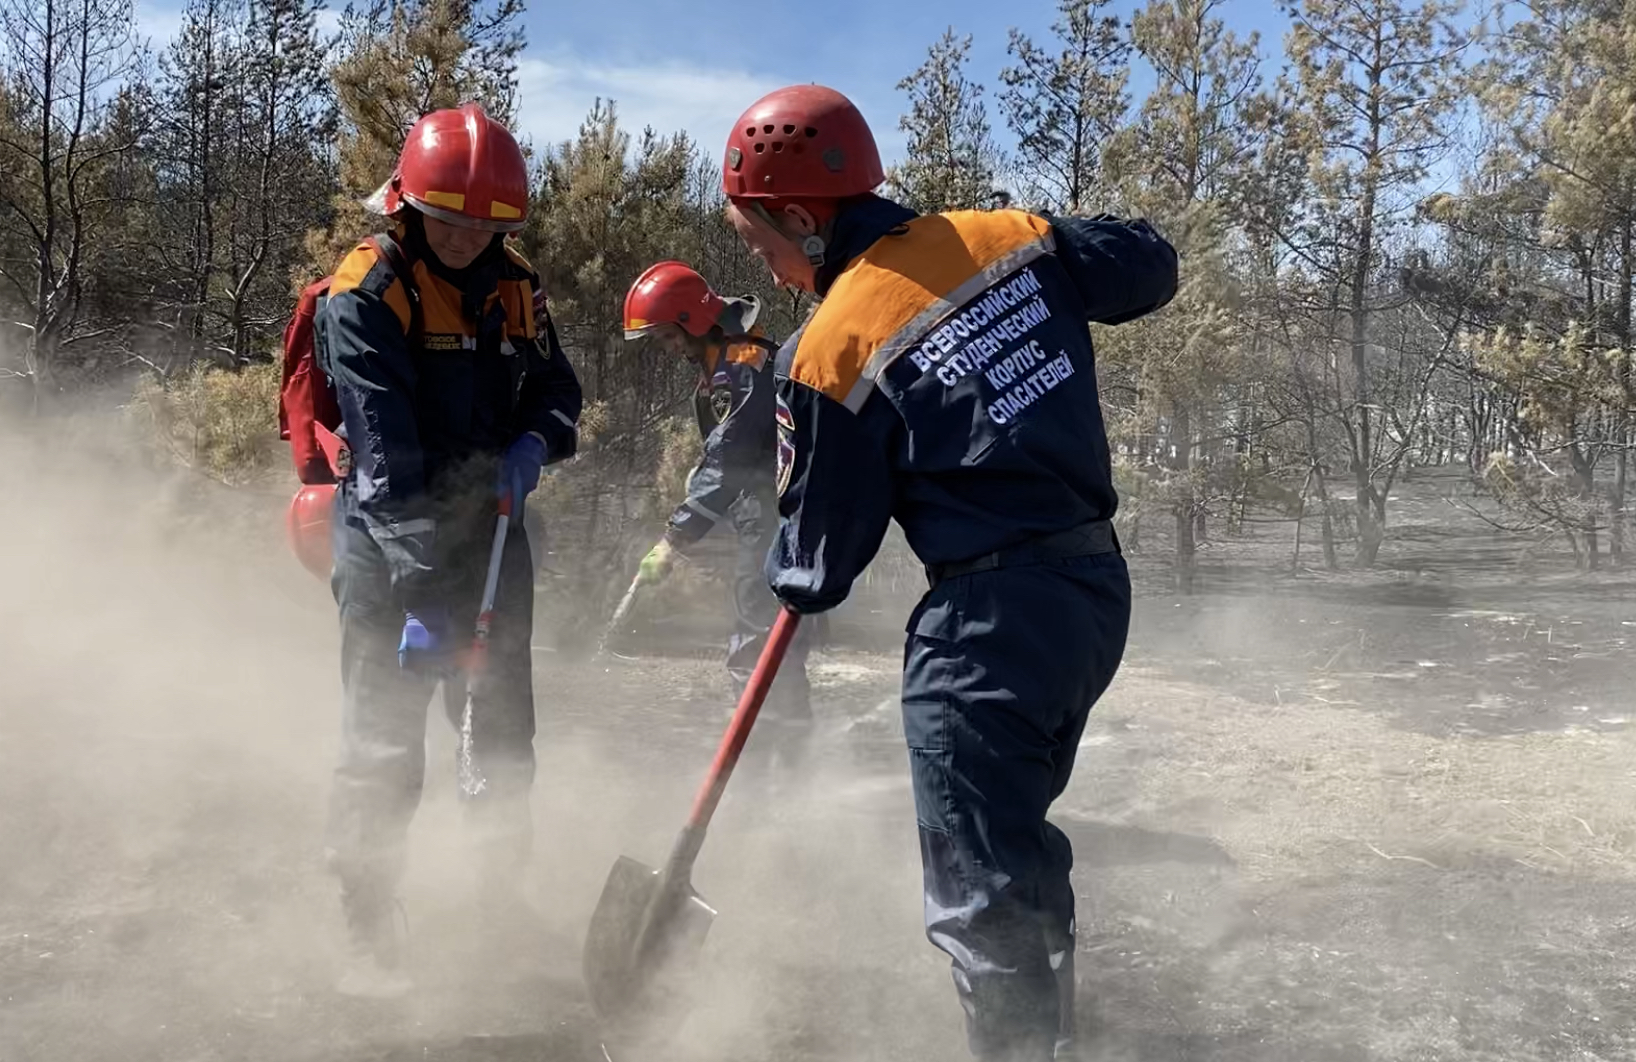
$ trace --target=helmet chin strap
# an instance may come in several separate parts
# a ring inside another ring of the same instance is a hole
[[[823,238],[815,233],[801,238],[799,243],[800,249],[814,268],[820,268],[825,264],[826,244]],[[774,218],[758,200],[752,203],[752,210],[759,214],[776,232],[783,233],[782,229]]]

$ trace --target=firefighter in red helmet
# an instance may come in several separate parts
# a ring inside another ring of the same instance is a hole
[[[396,995],[410,988],[394,913],[405,860],[405,837],[423,784],[426,707],[440,680],[455,720],[463,702],[453,644],[474,626],[499,500],[509,493],[515,517],[546,466],[575,454],[582,391],[546,313],[536,322],[537,275],[503,238],[523,225],[529,196],[525,160],[515,138],[474,103],[425,115],[411,128],[392,176],[370,202],[392,221],[392,230],[351,251],[336,269],[316,325],[317,353],[339,404],[347,470],[336,491],[333,590],[340,609],[344,726],[330,803],[327,854],[339,881],[352,952],[339,988],[351,994]],[[535,769],[531,649],[533,568],[524,520],[514,518],[503,550],[486,681],[474,699],[470,751],[485,785],[467,803],[468,818],[478,834],[484,910],[498,917],[524,912],[521,888],[532,832],[527,802]]]
[[[1068,781],[1087,714],[1111,681],[1122,657],[1130,611],[1130,581],[1111,526],[1116,504],[1087,321],[1116,325],[1165,306],[1177,288],[1177,255],[1149,224],[1110,217],[1065,218],[1008,209],[923,215],[873,194],[885,177],[874,138],[856,106],[833,89],[807,84],[774,91],[748,108],[728,134],[722,183],[736,232],[780,282],[824,300],[778,357],[780,530],[766,570],[775,595],[800,614],[822,613],[842,602],[896,519],[928,575],[929,589],[908,622],[902,699],[921,845],[927,937],[951,957],[973,1055],[987,1062],[1037,1062],[1066,1057],[1073,1032],[1074,909],[1069,839],[1045,815]]]
[[[754,295],[726,299],[716,294],[700,274],[681,262],[667,261],[652,265],[636,279],[625,298],[623,319],[626,340],[651,338],[672,354],[687,358],[698,372],[694,402],[704,453],[687,480],[687,496],[670,515],[664,536],[640,563],[638,585],[652,584],[664,578],[673,563],[722,521],[731,520],[738,542],[733,581],[735,626],[728,645],[727,668],[740,693],[749,679],[778,611],[777,601],[769,592],[762,572],[777,527],[775,478],[777,441],[772,365],[777,348],[757,322],[761,307]],[[789,764],[801,761],[810,743],[812,718],[805,662],[811,639],[805,630],[790,650],[764,705],[758,734],[770,735],[772,756]]]

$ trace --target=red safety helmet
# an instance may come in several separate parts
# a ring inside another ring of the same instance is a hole
[[[796,198],[842,199],[869,193],[886,180],[877,145],[865,119],[850,99],[832,89],[817,85],[796,85],[774,91],[757,101],[739,118],[728,139],[723,170],[723,190],[730,199]]]
[[[488,116],[479,104],[469,103],[459,108],[434,111],[418,120],[408,134],[393,175],[370,199],[369,206],[390,217],[407,205],[449,224],[495,232],[512,232],[523,227],[529,196],[527,168],[521,149],[509,130]]]
[[[664,261],[649,267],[639,276],[627,293],[623,314],[625,337],[629,341],[639,338],[655,327],[666,324],[675,324],[694,337],[703,337],[716,324],[725,304],[698,272],[679,261]]]
[[[331,536],[336,485],[332,484],[304,485],[293,498],[287,514],[286,528],[292,550],[305,568],[320,578],[328,579],[331,574],[333,559]]]

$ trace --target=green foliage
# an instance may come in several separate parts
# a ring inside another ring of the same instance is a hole
[[[361,202],[390,176],[404,136],[417,119],[427,112],[475,100],[503,124],[514,119],[517,58],[522,51],[521,0],[364,0],[345,9],[339,46],[341,58],[330,70],[342,118],[337,155],[339,188],[334,197],[334,222],[308,233],[309,275],[322,275],[358,240],[379,228],[381,222],[363,207]]]
[[[1576,424],[1600,408],[1619,403],[1622,393],[1618,376],[1619,352],[1592,345],[1585,326],[1575,323],[1560,337],[1549,337],[1530,325],[1519,333],[1503,327],[1489,333],[1474,333],[1466,341],[1478,369],[1507,385],[1517,397],[1517,423],[1525,432],[1557,439],[1573,439],[1577,434]]]
[[[1395,479],[1407,467],[1458,459],[1526,526],[1566,530],[1591,564],[1603,529],[1620,549],[1636,399],[1632,368],[1636,218],[1636,18],[1629,3],[1557,0],[1496,7],[1479,35],[1446,0],[1292,0],[1282,61],[1266,60],[1226,0],[1146,0],[1125,20],[1108,0],[1056,0],[1048,39],[1012,31],[996,88],[1005,144],[990,127],[982,73],[971,69],[972,39],[950,27],[902,82],[906,148],[886,189],[922,211],[992,207],[997,183],[1013,183],[1022,206],[1085,215],[1105,211],[1150,218],[1182,254],[1182,287],[1163,312],[1113,329],[1093,325],[1126,546],[1137,547],[1145,525],[1175,544],[1178,575],[1189,566],[1195,523],[1229,535],[1251,507],[1283,520],[1328,498],[1327,544],[1355,536],[1364,564],[1383,543]],[[516,119],[521,0],[354,0],[334,40],[318,30],[318,0],[187,0],[178,34],[147,57],[135,46],[129,0],[0,0],[0,394],[10,409],[46,408],[40,397],[143,381],[132,405],[164,452],[225,480],[250,479],[284,459],[268,433],[275,402],[265,366],[227,373],[272,354],[298,283],[330,270],[346,247],[382,223],[359,204],[389,175],[405,131],[423,111],[476,98],[503,120]],[[672,130],[627,129],[613,100],[591,100],[582,129],[564,143],[537,146],[535,198],[519,245],[542,273],[558,333],[587,390],[580,457],[546,476],[539,496],[566,589],[590,602],[613,596],[678,499],[700,445],[688,402],[698,374],[686,361],[623,337],[620,305],[633,278],[660,258],[688,261],[723,294],[759,296],[767,333],[785,339],[812,303],[777,290],[724,220],[716,151]],[[921,577],[899,542],[869,577],[911,585]],[[48,30],[66,61],[47,70],[31,60]]]
[[[1017,30],[1012,28],[1007,52],[1017,63],[1002,70],[1000,104],[1010,130],[1017,136],[1017,170],[1032,204],[1073,214],[1091,206],[1094,195],[1104,186],[1099,171],[1104,147],[1118,132],[1129,105],[1127,89],[1130,42],[1124,37],[1117,16],[1104,14],[1110,0],[1058,0],[1058,18],[1051,29],[1061,49],[1054,55]]]
[[[909,137],[905,161],[888,172],[888,181],[897,199],[924,213],[979,208],[990,203],[1004,158],[992,138],[982,98],[984,86],[966,77],[971,42],[970,36],[958,37],[952,28],[929,48],[926,61],[913,73],[900,81],[897,88],[908,95],[911,108],[898,124]]]

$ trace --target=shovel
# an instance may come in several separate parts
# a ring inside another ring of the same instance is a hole
[[[641,1040],[644,1029],[639,1017],[654,1013],[665,1000],[665,989],[693,964],[716,913],[694,890],[690,877],[710,822],[800,621],[799,614],[782,608],[683,827],[662,871],[623,855],[614,863],[589,927],[582,962],[583,975],[595,1010],[620,1041]]]
[[[502,496],[472,645],[464,661],[467,680],[467,692],[459,729],[459,742],[457,756],[457,778],[460,790],[466,798],[476,797],[486,787],[486,781],[477,772],[472,758],[474,695],[486,677],[488,657],[488,645],[501,566],[512,507],[511,493],[507,491]]]

